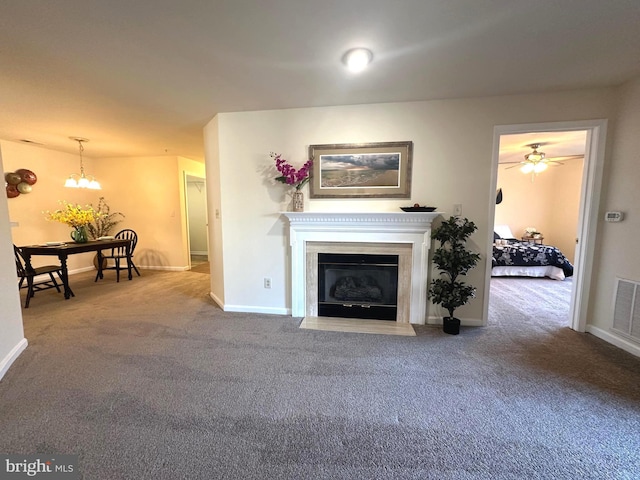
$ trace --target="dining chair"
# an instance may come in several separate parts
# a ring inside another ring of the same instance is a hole
[[[116,270],[116,276],[117,282],[119,282],[120,270],[123,269],[127,269],[126,260],[127,257],[126,252],[126,247],[116,247],[111,249],[111,253],[102,255],[103,259],[106,260],[107,264],[102,270]],[[123,229],[116,234],[113,238],[131,240],[131,266],[135,271],[139,277],[140,273],[133,261],[133,256],[138,240],[137,233],[131,229]],[[124,259],[125,263],[123,267],[120,262],[120,261]],[[109,265],[110,258],[114,262],[113,265]]]
[[[22,254],[19,248],[14,243],[14,251],[16,268],[19,280],[19,289],[26,288],[27,292],[25,303],[25,308],[29,308],[30,300],[34,296],[36,291],[39,291],[54,288],[59,292],[61,292],[60,286],[57,282],[53,274],[56,273],[62,285],[62,270],[60,265],[51,265],[36,267],[30,272],[26,268]],[[35,280],[35,278],[42,275],[48,275],[49,279],[41,279]],[[26,280],[26,286],[24,284]]]

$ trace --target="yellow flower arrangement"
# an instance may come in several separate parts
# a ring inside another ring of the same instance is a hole
[[[64,207],[53,212],[45,212],[47,220],[57,221],[68,225],[75,228],[86,226],[94,221],[102,215],[97,212],[89,205],[85,206],[84,208],[78,204],[74,205],[63,201],[62,203]]]

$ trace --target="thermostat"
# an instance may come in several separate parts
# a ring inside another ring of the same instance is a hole
[[[618,212],[612,211],[610,212],[606,212],[605,217],[605,221],[610,222],[619,222],[623,220],[624,216],[623,212]]]

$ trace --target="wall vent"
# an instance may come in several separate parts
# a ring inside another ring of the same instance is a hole
[[[612,329],[616,332],[635,341],[640,342],[640,282],[631,281],[626,279],[616,278],[616,283],[614,303],[613,325]]]

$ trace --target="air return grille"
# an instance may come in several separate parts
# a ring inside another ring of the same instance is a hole
[[[616,285],[614,303],[614,307],[613,330],[625,336],[640,342],[640,283],[628,280],[617,278]]]

